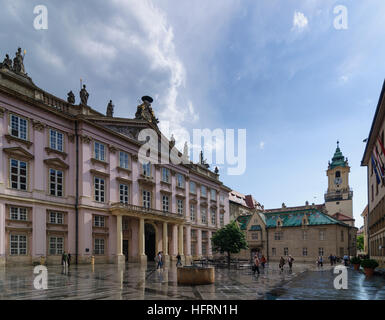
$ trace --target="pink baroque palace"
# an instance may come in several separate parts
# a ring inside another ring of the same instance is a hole
[[[0,65],[0,121],[1,125],[0,216],[0,265],[25,265],[38,263],[43,259],[49,264],[60,264],[63,251],[71,254],[73,263],[90,263],[93,256],[96,263],[146,262],[153,259],[158,251],[163,251],[166,261],[174,260],[179,253],[186,264],[192,259],[213,256],[210,238],[214,232],[229,222],[229,189],[219,179],[218,171],[212,172],[201,156],[200,163],[184,162],[178,165],[155,163],[142,164],[138,159],[138,150],[144,144],[137,139],[141,129],[151,128],[155,130],[159,140],[166,139],[171,150],[175,143],[173,139],[169,141],[158,129],[157,120],[151,107],[152,99],[145,95],[133,119],[113,117],[113,102],[108,103],[106,115],[100,113],[87,105],[88,95],[85,84],[80,92],[80,103],[75,105],[75,95],[69,91],[67,101],[46,92],[35,85],[24,69],[24,58],[20,48],[12,61],[8,55]]]

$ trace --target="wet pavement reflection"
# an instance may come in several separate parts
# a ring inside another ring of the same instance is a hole
[[[216,269],[215,274],[215,284],[204,286],[178,286],[177,281],[177,270],[174,264],[170,264],[163,269],[156,269],[155,264],[150,263],[146,266],[130,263],[123,266],[119,266],[111,264],[99,265],[87,265],[71,266],[68,271],[63,270],[61,266],[48,266],[48,290],[35,290],[33,283],[35,277],[32,266],[24,267],[8,267],[0,268],[0,300],[13,299],[106,299],[122,300],[136,299],[145,300],[149,299],[166,300],[214,300],[243,299],[247,300],[260,299],[371,299],[385,299],[385,277],[378,276],[368,279],[361,273],[349,269],[348,290],[335,290],[333,284],[335,275],[330,267],[324,267],[321,271],[312,265],[298,264],[294,266],[293,271],[285,270],[281,272],[276,264],[272,264],[261,271],[261,275],[253,275],[250,269],[238,270]]]

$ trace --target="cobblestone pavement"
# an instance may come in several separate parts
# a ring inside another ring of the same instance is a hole
[[[291,272],[287,269],[281,272],[276,264],[269,265],[259,276],[254,276],[250,270],[235,270],[217,269],[215,275],[215,284],[204,286],[178,286],[176,280],[176,267],[172,264],[162,270],[156,270],[155,265],[150,264],[146,267],[135,264],[127,264],[123,268],[115,265],[89,265],[71,266],[68,273],[63,272],[62,266],[48,266],[48,290],[35,290],[33,284],[34,276],[32,267],[24,267],[0,268],[0,299],[140,299],[179,300],[183,299],[192,300],[211,299],[215,300],[242,299],[384,299],[385,278],[374,276],[371,280],[366,280],[364,275],[358,272],[349,271],[349,290],[334,290],[333,285],[334,276],[330,266],[324,268],[319,272],[314,265],[296,264]]]

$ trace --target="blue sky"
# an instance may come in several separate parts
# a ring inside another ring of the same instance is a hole
[[[315,0],[259,0],[183,1],[169,0],[113,1],[29,1],[5,1],[0,14],[0,55],[8,53],[13,57],[18,45],[27,50],[25,61],[26,70],[38,86],[63,98],[69,90],[79,92],[79,78],[83,79],[90,94],[89,104],[103,113],[109,100],[114,100],[116,116],[133,117],[140,97],[147,94],[154,97],[153,107],[161,122],[169,120],[178,144],[183,145],[182,129],[205,128],[245,128],[247,132],[247,170],[242,176],[227,176],[223,167],[219,173],[225,184],[244,194],[251,194],[267,208],[279,207],[284,201],[288,206],[301,205],[306,201],[322,203],[327,186],[326,169],[339,139],[342,153],[348,157],[351,168],[350,185],[354,191],[354,213],[358,226],[362,225],[361,213],[367,203],[366,168],[359,167],[365,144],[361,141],[367,137],[384,78],[385,60],[384,24],[385,4],[382,0],[353,1]],[[33,7],[42,4],[48,8],[48,30],[34,30],[33,25]],[[336,5],[345,5],[348,13],[348,30],[338,30],[332,25],[336,15],[332,12]]]

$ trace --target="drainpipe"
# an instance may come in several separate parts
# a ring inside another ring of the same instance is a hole
[[[368,205],[367,222],[366,228],[367,240],[367,247],[368,251],[367,254],[370,258],[371,253],[370,252],[370,246],[371,248],[370,241],[369,226],[370,208],[370,196],[369,179],[369,165],[368,163],[367,170],[367,185],[368,201]]]
[[[75,259],[76,266],[78,263],[78,254],[79,254],[78,250],[79,234],[78,235],[79,229],[79,211],[78,207],[79,199],[79,143],[78,126],[78,122],[76,119],[75,124],[75,131],[76,153],[76,168],[75,189],[75,215],[76,219],[75,226],[75,244],[76,248],[75,255]]]

